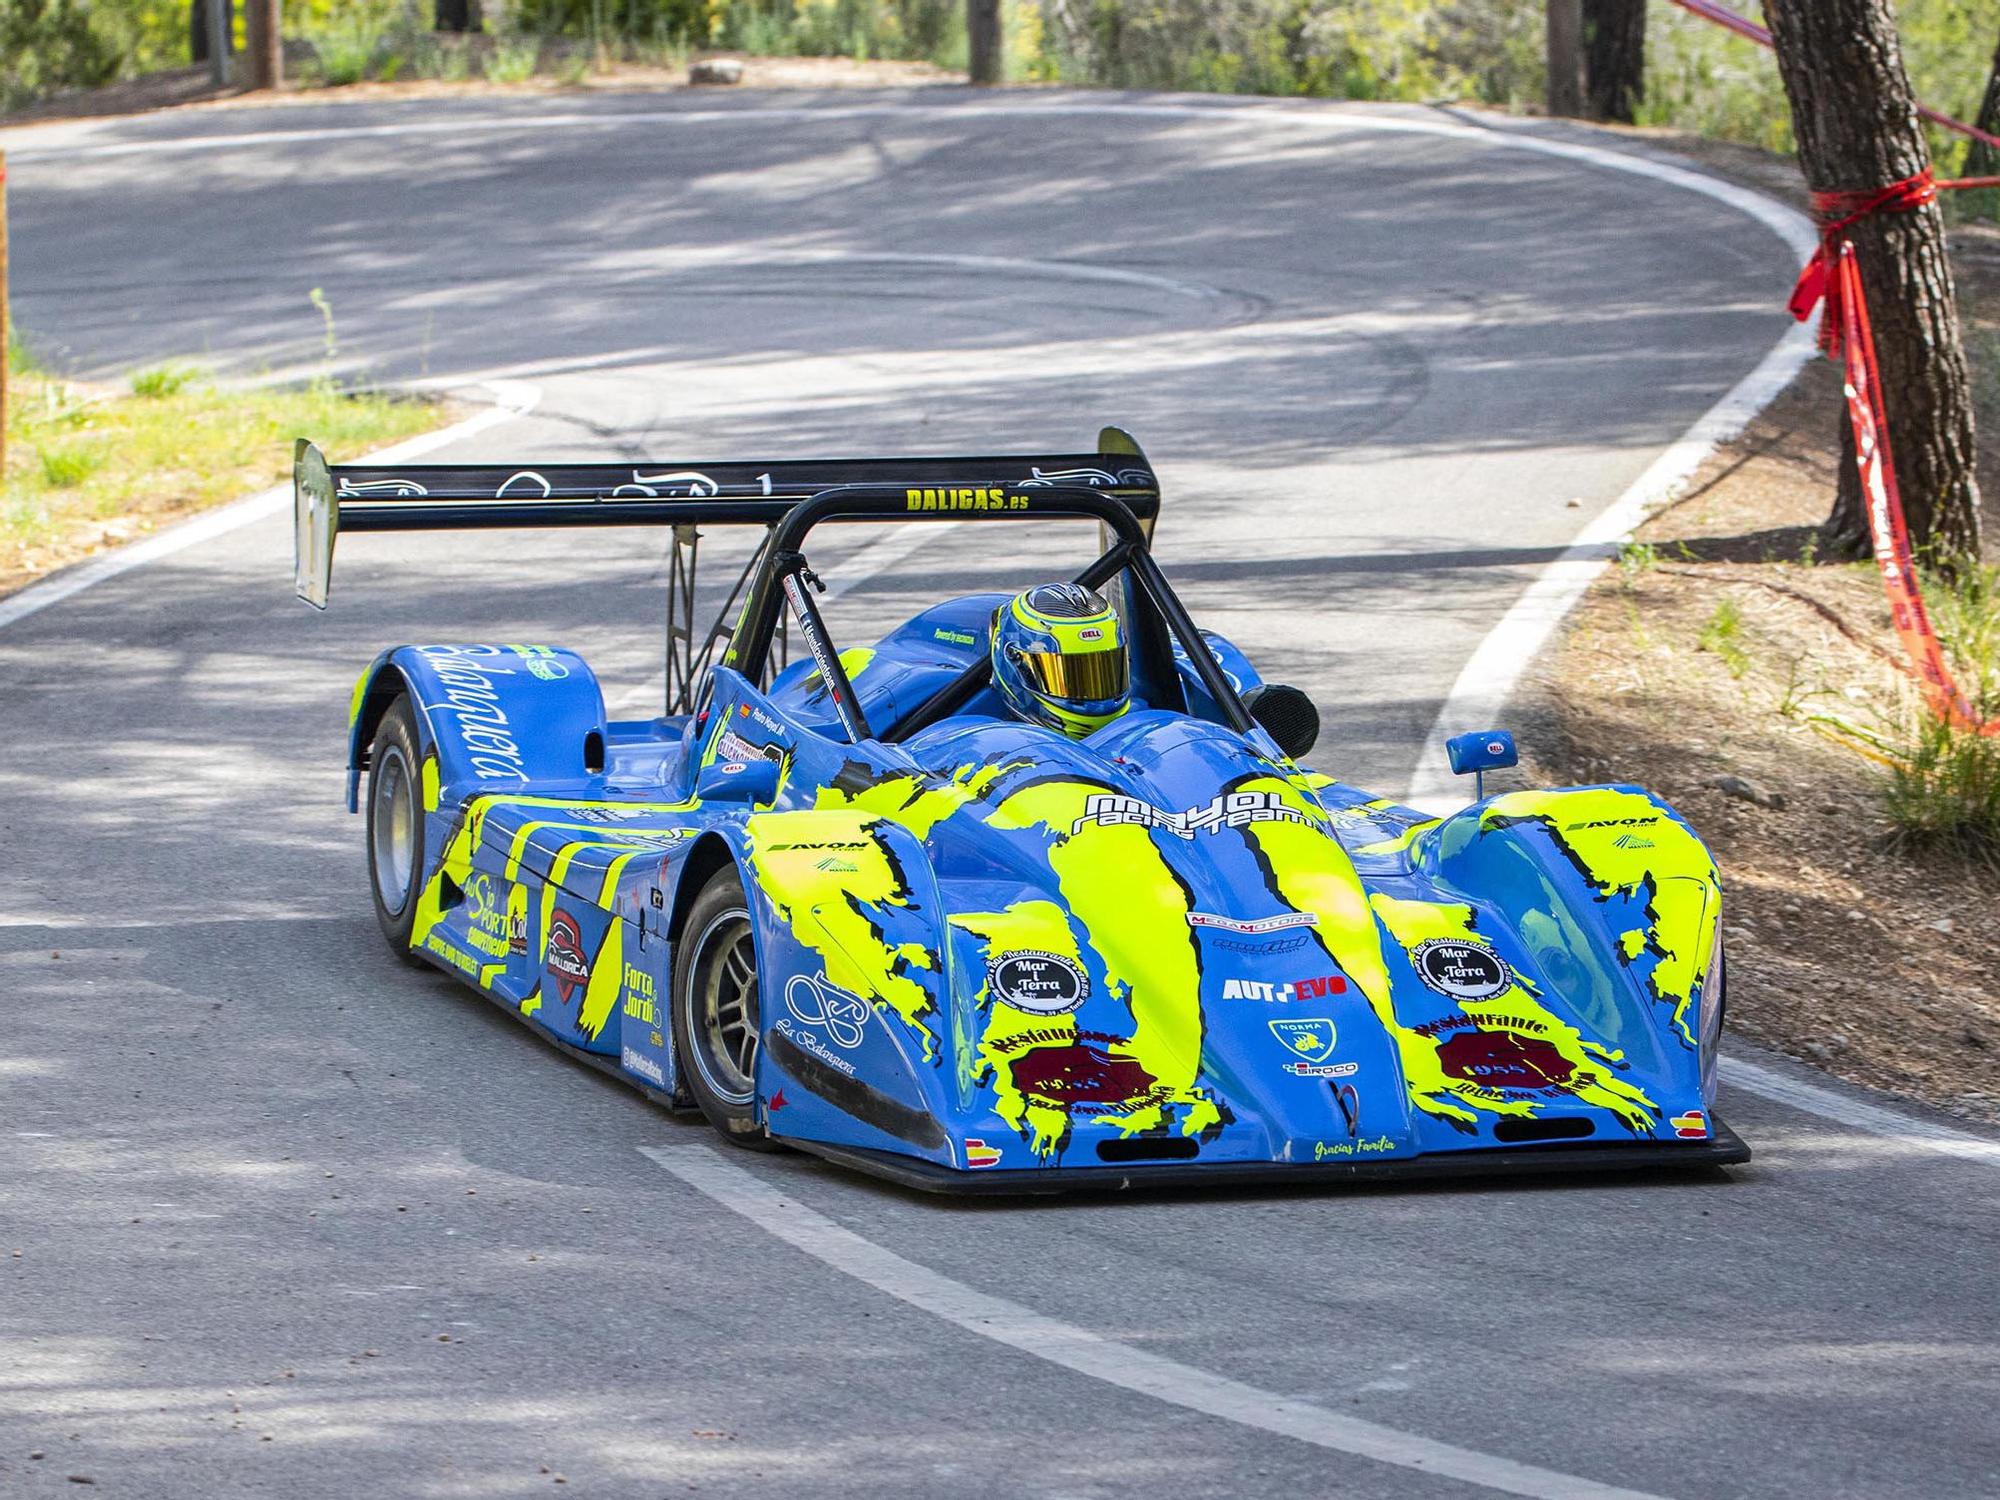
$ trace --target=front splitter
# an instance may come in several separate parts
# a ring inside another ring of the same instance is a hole
[[[1499,1176],[1531,1177],[1549,1175],[1702,1170],[1744,1163],[1752,1157],[1748,1144],[1711,1115],[1714,1135],[1706,1141],[1680,1143],[1640,1142],[1615,1145],[1559,1145],[1437,1153],[1381,1161],[1160,1163],[1026,1169],[957,1169],[896,1153],[789,1138],[784,1143],[846,1168],[926,1193],[972,1196],[1027,1196],[1104,1193],[1173,1188],[1272,1186],[1341,1186],[1388,1182]]]

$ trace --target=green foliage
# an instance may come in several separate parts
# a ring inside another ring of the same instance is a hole
[[[1741,610],[1734,598],[1725,598],[1719,601],[1714,612],[1698,633],[1697,649],[1717,655],[1734,678],[1743,678],[1751,662],[1741,642]]]
[[[1628,540],[1620,544],[1617,556],[1622,585],[1629,590],[1640,576],[1658,564],[1659,559],[1656,545],[1647,542]]]
[[[58,88],[95,86],[117,77],[120,59],[110,40],[91,25],[91,11],[81,0],[0,0],[0,108],[12,108]]]
[[[1897,726],[1882,742],[1887,768],[1884,795],[1888,812],[1904,842],[1941,849],[2000,867],[2000,738],[1956,727],[1938,717],[1913,692]],[[1950,577],[1927,575],[1923,579],[1925,598],[1957,683],[1982,719],[2000,718],[2000,569],[1981,567],[1961,570]]]
[[[103,454],[96,449],[79,445],[59,447],[45,447],[38,452],[43,483],[50,488],[63,489],[78,486],[103,464]]]
[[[486,57],[482,65],[482,72],[487,81],[498,83],[516,83],[525,81],[534,75],[539,51],[537,44],[531,41],[524,43],[504,43],[494,48]]]
[[[195,378],[196,371],[189,366],[167,363],[133,373],[130,378],[130,387],[135,396],[156,399],[177,394]]]

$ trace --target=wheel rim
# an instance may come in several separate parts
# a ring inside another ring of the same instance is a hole
[[[410,767],[400,747],[390,746],[381,750],[373,781],[371,833],[377,891],[385,910],[399,915],[407,901],[413,883],[416,842],[416,801]]]
[[[695,939],[689,970],[691,991],[690,1037],[694,1062],[708,1088],[721,1100],[732,1105],[749,1105],[754,1095],[754,1071],[758,1040],[758,993],[753,937],[747,909],[735,908],[716,914]]]

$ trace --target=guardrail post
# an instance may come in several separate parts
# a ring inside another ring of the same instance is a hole
[[[280,0],[245,0],[251,88],[259,90],[277,89],[282,81],[282,49]]]

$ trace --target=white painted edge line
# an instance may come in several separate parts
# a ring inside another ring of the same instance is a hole
[[[1736,435],[1795,378],[1814,353],[1814,327],[1805,323],[1791,328],[1763,361],[1654,461],[1623,495],[1583,529],[1574,541],[1537,577],[1475,648],[1440,708],[1424,744],[1404,801],[1408,806],[1440,816],[1468,801],[1449,769],[1443,742],[1453,733],[1495,726],[1528,666],[1616,553],[1618,544],[1640,524],[1654,505],[1669,498],[1721,443]]]
[[[1917,1147],[1990,1166],[2000,1166],[2000,1142],[1881,1107],[1858,1097],[1810,1083],[1748,1061],[1724,1056],[1720,1061],[1720,1078],[1725,1085],[1757,1094],[1767,1100],[1900,1145]]]
[[[977,1290],[879,1246],[790,1197],[702,1144],[670,1148],[641,1147],[641,1153],[694,1189],[802,1252],[889,1296],[975,1335],[1081,1375],[1198,1413],[1333,1451],[1534,1500],[1657,1500],[1650,1495],[1401,1432],[1186,1365]]]
[[[99,583],[263,519],[284,509],[291,501],[291,485],[281,484],[200,514],[145,539],[124,546],[0,600],[0,629],[24,619]],[[540,389],[523,381],[463,381],[459,384],[483,384],[495,397],[496,405],[462,421],[368,454],[356,462],[379,464],[404,463],[447,444],[524,415],[540,401]]]

